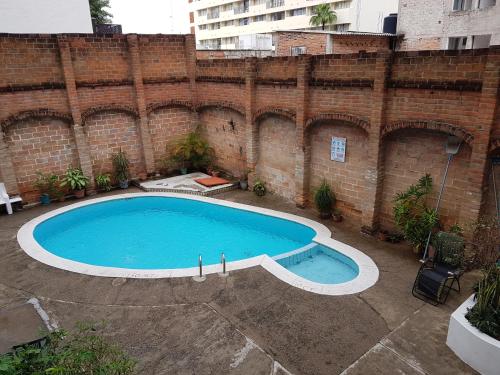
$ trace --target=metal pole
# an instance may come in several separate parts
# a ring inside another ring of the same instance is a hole
[[[436,206],[435,211],[438,212],[444,188],[446,181],[449,168],[449,166],[453,157],[453,153],[448,155],[448,160],[446,166],[445,171],[440,189]],[[423,257],[420,261],[425,261],[427,256],[428,249],[430,242],[432,234],[432,227],[428,235],[425,248]]]
[[[499,203],[497,190],[496,186],[495,171],[495,164],[493,160],[492,163],[492,169],[491,174],[492,172],[493,186],[493,190],[495,198],[496,208],[497,216],[497,220],[499,220],[500,218],[500,208]]]
[[[202,278],[202,257],[203,256],[199,255],[199,277]]]
[[[223,252],[221,255],[221,261],[223,268],[223,274],[227,273],[226,272],[226,262],[225,257]]]

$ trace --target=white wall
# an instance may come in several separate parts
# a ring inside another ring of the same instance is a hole
[[[88,0],[0,0],[0,32],[5,33],[93,33],[89,7]]]
[[[400,0],[399,5],[397,29],[398,34],[405,34],[405,39],[402,44],[407,49],[448,49],[448,37],[468,37],[467,48],[472,48],[472,36],[491,35],[490,45],[500,45],[500,0],[496,0],[496,5],[487,7],[478,8],[478,0],[472,0],[473,9],[462,11],[452,11],[453,0]],[[481,2],[482,6],[489,4],[484,0]],[[489,0],[490,5],[495,2]],[[484,39],[483,36],[477,39]]]
[[[353,2],[353,10],[357,17],[357,21],[351,25],[351,31],[374,32],[382,32],[383,26],[383,19],[391,13],[398,13],[398,0],[357,0]]]

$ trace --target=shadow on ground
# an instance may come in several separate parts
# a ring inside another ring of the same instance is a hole
[[[476,275],[466,274],[463,294],[453,294],[446,306],[434,307],[412,297],[411,288],[419,264],[406,246],[383,243],[362,235],[348,223],[335,224],[325,223],[332,230],[334,238],[360,249],[375,261],[380,271],[380,278],[375,286],[357,295],[333,297],[317,295],[300,290],[280,281],[260,267],[232,272],[227,279],[211,274],[204,283],[197,283],[188,278],[145,280],[102,278],[77,274],[49,267],[28,257],[19,247],[15,236],[20,226],[32,218],[66,203],[59,203],[50,207],[38,207],[0,218],[0,305],[2,311],[22,304],[31,297],[38,298],[51,319],[63,327],[70,328],[78,321],[105,320],[108,324],[105,331],[139,361],[139,374],[280,374],[288,372],[295,374],[337,374],[343,372],[351,374],[470,374],[474,372],[454,355],[445,344],[449,316],[456,306],[469,295],[468,290]],[[293,213],[317,220],[313,210],[302,210],[274,196],[258,198],[248,192],[232,191],[216,197]]]

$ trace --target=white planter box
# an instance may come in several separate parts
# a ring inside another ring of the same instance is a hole
[[[479,331],[477,328],[473,327],[465,317],[468,308],[472,307],[475,303],[472,295],[451,315],[448,332],[447,340],[447,344],[461,360],[483,375],[498,375],[500,370],[500,341],[497,340]]]

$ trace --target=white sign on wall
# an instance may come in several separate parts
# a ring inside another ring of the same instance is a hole
[[[331,161],[345,162],[346,142],[346,138],[336,137],[332,137],[331,146]]]

